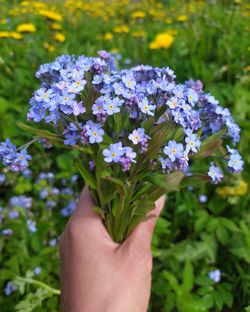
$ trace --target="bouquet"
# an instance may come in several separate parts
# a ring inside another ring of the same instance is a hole
[[[127,237],[137,224],[150,217],[150,212],[154,207],[155,200],[164,193],[177,190],[181,187],[203,181],[220,182],[224,176],[223,172],[238,173],[243,170],[243,161],[237,150],[232,147],[240,140],[240,130],[227,108],[222,108],[217,100],[209,93],[204,93],[201,81],[188,80],[183,84],[176,83],[174,72],[169,68],[158,68],[140,65],[127,70],[117,70],[111,54],[105,51],[98,51],[98,57],[74,56],[62,55],[53,62],[41,66],[35,76],[41,80],[41,87],[35,91],[31,99],[27,120],[40,124],[39,128],[18,123],[20,128],[33,134],[33,139],[19,149],[8,139],[0,145],[0,157],[4,165],[9,167],[12,172],[25,170],[31,157],[26,150],[31,144],[38,141],[46,147],[56,146],[61,149],[77,151],[74,163],[90,190],[96,205],[96,212],[100,214],[107,229],[114,241],[121,242]]]

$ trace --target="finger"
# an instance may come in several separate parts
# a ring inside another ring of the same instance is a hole
[[[82,226],[89,231],[88,235],[93,235],[102,243],[103,239],[109,242],[113,242],[110,236],[105,227],[101,218],[95,211],[95,204],[91,196],[88,186],[85,186],[80,195],[77,207],[69,223],[75,227],[76,226],[82,228]]]
[[[149,218],[145,221],[141,222],[133,231],[130,235],[125,242],[136,245],[139,248],[150,248],[154,229],[155,225],[160,214],[164,206],[166,200],[166,196],[164,195],[159,198],[155,203],[155,208],[150,212],[148,216]]]
[[[100,218],[97,214],[94,209],[95,208],[95,204],[91,196],[88,186],[85,185],[80,195],[75,212],[74,211],[74,216],[78,216],[78,217],[82,216],[84,217],[88,217],[92,219],[96,219],[100,220]]]

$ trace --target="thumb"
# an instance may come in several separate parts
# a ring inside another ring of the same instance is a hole
[[[158,218],[164,206],[166,199],[166,195],[162,195],[155,203],[155,207],[148,215],[149,219],[140,223],[132,232],[129,236],[125,242],[129,244],[135,244],[141,247],[151,248],[150,247],[154,229]]]

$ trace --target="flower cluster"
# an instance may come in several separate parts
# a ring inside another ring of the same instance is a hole
[[[167,177],[173,173],[190,175],[194,173],[192,165],[196,159],[209,157],[210,168],[207,164],[207,175],[213,184],[221,181],[226,170],[232,173],[240,173],[243,169],[243,161],[237,150],[226,144],[236,145],[240,138],[240,129],[233,119],[228,109],[222,107],[212,95],[204,92],[202,82],[190,80],[182,84],[174,82],[176,77],[173,71],[167,67],[163,68],[141,65],[129,69],[117,70],[111,54],[105,51],[98,51],[98,57],[74,56],[62,55],[53,62],[41,66],[36,75],[41,81],[41,87],[35,91],[30,101],[30,107],[27,119],[45,125],[46,130],[24,126],[24,129],[35,132],[36,140],[49,147],[57,145],[66,149],[78,150],[77,166],[88,185],[94,190],[97,202],[107,215],[111,210],[106,203],[113,200],[114,210],[117,211],[117,205],[129,205],[129,201],[121,203],[119,198],[113,198],[122,194],[132,193],[127,197],[137,206],[140,198],[149,197],[151,205],[159,189],[163,191]],[[9,166],[13,172],[26,169],[30,157],[26,150],[30,142],[19,150],[7,139],[0,147],[0,157],[5,165]],[[47,205],[53,208],[53,200],[48,197],[57,195],[58,189],[45,187],[40,193],[40,199],[47,199]],[[69,202],[60,213],[64,216],[71,214],[74,209],[74,202]],[[128,226],[116,241],[121,241],[128,230]],[[34,230],[31,223],[30,228]]]
[[[42,81],[41,88],[36,91],[31,99],[28,119],[39,122],[43,120],[47,123],[54,124],[57,130],[63,129],[62,133],[65,145],[78,146],[93,144],[102,144],[102,152],[106,163],[120,163],[122,171],[128,171],[137,160],[139,155],[147,152],[152,130],[162,124],[172,123],[176,130],[181,129],[183,133],[177,138],[171,137],[160,147],[157,159],[153,159],[161,164],[162,170],[166,173],[176,170],[185,170],[189,165],[190,156],[198,152],[203,141],[220,130],[225,129],[224,137],[232,140],[233,145],[239,141],[239,134],[240,130],[230,114],[229,110],[220,106],[218,101],[210,94],[204,93],[202,82],[189,80],[183,84],[176,84],[174,72],[169,68],[157,68],[142,65],[126,70],[116,71],[115,62],[107,51],[99,51],[99,58],[81,56],[77,58],[66,55],[60,56],[53,63],[42,65],[37,73],[37,77]],[[5,165],[9,165],[12,171],[19,171],[25,169],[30,158],[25,149],[18,151],[14,145],[8,140],[0,145],[0,157]],[[228,162],[229,171],[239,173],[243,168],[243,161],[237,151],[228,147],[229,157],[225,158]],[[223,176],[219,168],[212,165],[207,173],[216,184]],[[105,136],[110,139],[109,145],[103,143]],[[151,129],[143,126],[151,120]],[[117,124],[119,118],[121,123],[127,123],[124,127]]]
[[[28,154],[26,149],[24,149],[18,150],[15,145],[11,143],[10,139],[6,139],[6,142],[1,143],[0,146],[0,158],[5,166],[9,166],[11,171],[22,171],[26,169],[28,165],[28,162],[31,158],[32,157]]]
[[[41,205],[49,213],[51,213],[52,209],[58,213],[61,217],[67,217],[71,215],[75,209],[76,203],[76,198],[78,197],[78,193],[73,186],[77,183],[78,176],[74,175],[69,179],[62,179],[57,181],[54,174],[51,172],[41,172],[37,178],[33,180],[33,175],[31,170],[26,169],[23,173],[23,177],[20,177],[21,181],[25,178],[27,183],[35,183],[33,197],[24,195],[12,196],[6,206],[0,208],[0,226],[4,225],[4,229],[0,231],[3,236],[13,236],[13,229],[6,227],[13,220],[21,220],[25,214],[26,220],[26,228],[29,233],[35,233],[37,230],[37,225],[40,220],[40,216],[36,209]],[[51,246],[55,246],[57,239],[53,238],[47,243]],[[9,182],[8,178],[6,177],[5,183],[8,184]]]

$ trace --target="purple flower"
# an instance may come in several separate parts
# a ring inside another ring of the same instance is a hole
[[[11,229],[6,229],[2,230],[1,234],[5,236],[11,236],[13,234],[13,230]]]
[[[172,140],[170,141],[169,141],[167,146],[164,147],[164,154],[168,156],[171,160],[173,163],[176,159],[180,159],[184,154],[183,150],[183,145],[180,143],[175,142],[177,141]]]
[[[104,50],[100,50],[99,52],[98,50],[98,54],[101,58],[105,60],[109,60],[111,58],[111,54],[108,52]]]
[[[221,181],[221,180],[224,176],[223,173],[222,173],[220,168],[216,166],[215,166],[212,162],[208,172],[208,176],[210,176],[212,180],[212,182],[216,184]]]
[[[119,143],[111,144],[110,143],[109,149],[105,149],[103,150],[104,160],[108,163],[114,162],[117,163],[119,162],[121,158],[124,154],[124,152],[125,152],[121,142],[117,142]]]
[[[166,158],[160,157],[159,160],[161,164],[161,166],[164,172],[169,173],[172,167],[172,165],[171,160],[168,158]]]
[[[148,140],[149,136],[148,137],[145,133],[145,130],[142,128],[139,128],[135,129],[130,135],[129,133],[128,139],[133,142],[133,144],[137,145],[137,144]]]
[[[19,217],[19,212],[15,210],[13,210],[8,213],[8,217],[11,219],[15,219]]]
[[[78,103],[76,102],[74,102],[72,107],[73,111],[73,113],[75,116],[79,116],[78,115],[86,112],[86,108],[82,106],[82,101]]]
[[[128,171],[130,169],[132,162],[137,162],[133,159],[136,158],[136,154],[131,147],[124,147],[123,150],[125,151],[125,155],[122,157],[120,159],[121,168],[123,172]]]

